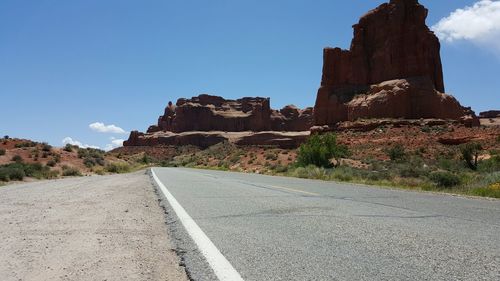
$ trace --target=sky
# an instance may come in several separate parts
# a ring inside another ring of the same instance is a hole
[[[0,134],[48,142],[56,146],[70,143],[107,149],[119,146],[131,130],[145,131],[149,125],[154,124],[169,100],[209,93],[229,98],[252,96],[270,97],[273,109],[293,103],[300,107],[313,106],[321,78],[323,47],[349,47],[352,37],[352,27],[363,14],[386,1],[368,0],[339,1],[335,0],[153,0],[143,1],[135,0],[1,0],[0,5]],[[419,0],[430,10],[427,22],[441,39],[446,92],[455,96],[464,106],[470,106],[477,112],[489,109],[500,109],[500,1],[457,0],[449,1]]]

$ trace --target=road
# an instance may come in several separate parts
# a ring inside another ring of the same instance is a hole
[[[148,175],[144,171],[135,173],[120,175],[83,177],[18,184],[0,187],[0,281],[34,280],[39,281],[69,280],[73,281],[86,280],[151,280],[188,281],[184,269],[180,267],[178,256],[172,250],[173,246],[169,238],[163,209],[159,205]]]
[[[244,280],[496,280],[500,280],[500,200],[466,198],[457,196],[386,189],[320,181],[227,172],[173,168],[154,168],[154,173],[177,201]],[[191,277],[197,280],[215,280],[215,276],[203,259],[192,239],[176,217],[172,209],[167,209],[170,217],[169,222]]]

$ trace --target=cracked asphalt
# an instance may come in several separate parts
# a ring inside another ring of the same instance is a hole
[[[413,192],[320,181],[215,171],[172,168],[154,168],[157,176],[245,280],[500,280],[500,201],[438,194]],[[213,274],[197,252],[195,247],[167,205],[169,216],[169,226],[190,277],[196,280],[214,280]]]

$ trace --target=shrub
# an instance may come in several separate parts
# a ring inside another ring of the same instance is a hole
[[[47,166],[52,167],[54,167],[56,164],[57,163],[53,160],[49,160],[47,163]]]
[[[6,154],[6,150],[4,149],[0,149],[0,156],[5,155]]]
[[[462,158],[466,163],[469,168],[473,170],[477,170],[478,162],[478,157],[482,148],[480,144],[476,143],[466,143],[460,147]]]
[[[153,162],[153,159],[145,153],[144,153],[142,157],[138,160],[138,162],[146,165],[151,164],[149,163]]]
[[[114,173],[125,173],[130,172],[131,168],[129,164],[120,162],[111,162],[113,163],[109,163],[105,168],[107,172]]]
[[[65,151],[69,152],[73,152],[73,145],[72,145],[68,143],[68,145],[67,143],[63,149]]]
[[[19,155],[14,155],[16,156],[13,156],[11,160],[17,163],[23,162],[23,158]]]
[[[314,165],[318,167],[323,167],[328,168],[333,166],[331,162],[332,157],[337,160],[341,159],[340,158],[348,156],[349,152],[346,146],[341,145],[337,144],[337,136],[333,133],[322,134],[324,135],[316,134],[312,135],[305,143],[300,146],[297,157],[297,161],[298,165],[304,167],[310,165]],[[335,161],[338,163],[341,161]]]
[[[88,156],[83,159],[83,163],[86,167],[90,168],[96,165],[96,164],[95,160],[91,157]]]
[[[42,150],[46,152],[50,152],[52,150],[52,146],[47,143],[42,143]]]
[[[8,170],[2,167],[1,169],[0,167],[0,181],[2,181],[6,182],[10,180]]]
[[[429,179],[436,183],[438,187],[443,187],[447,188],[459,185],[461,181],[459,177],[456,175],[452,173],[448,172],[434,172],[430,174]]]
[[[26,142],[15,144],[15,148],[34,147],[38,144],[37,143],[32,141],[27,141],[29,142]]]
[[[265,159],[268,160],[276,160],[278,159],[278,155],[272,152],[267,152],[265,155]]]
[[[76,168],[72,167],[64,166],[63,168],[62,175],[65,176],[82,176],[81,172]]]
[[[478,163],[478,167],[477,169],[481,172],[491,172],[500,171],[500,155],[493,155],[492,157],[486,160],[483,160]]]
[[[9,179],[11,180],[15,180],[22,181],[26,175],[23,169],[17,168],[11,168],[9,172]]]
[[[403,146],[399,144],[396,145],[387,150],[387,154],[393,162],[394,161],[401,160],[405,158],[406,154],[405,150]]]

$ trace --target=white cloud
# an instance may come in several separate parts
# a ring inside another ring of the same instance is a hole
[[[111,149],[117,148],[123,146],[124,139],[117,139],[113,137],[110,138],[111,142],[112,143],[107,144],[105,148],[106,151],[113,150]]]
[[[442,19],[436,24],[432,28],[440,39],[450,43],[461,40],[469,41],[479,46],[487,49],[499,55],[500,55],[500,1],[486,0],[481,0],[470,6],[452,12],[449,16]]]
[[[99,149],[99,147],[97,146],[92,145],[84,144],[77,140],[75,140],[70,137],[65,137],[62,141],[63,145],[69,144],[74,145],[76,145],[82,148],[94,148]]]
[[[105,125],[104,123],[100,122],[96,122],[91,124],[90,123],[89,127],[91,130],[102,133],[108,133],[123,134],[127,134],[127,132],[121,128],[112,124],[113,125]]]

